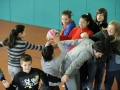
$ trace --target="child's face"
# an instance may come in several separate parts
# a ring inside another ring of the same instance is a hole
[[[88,23],[84,18],[80,18],[79,23],[79,25],[81,29],[85,28],[89,25],[89,21]]]
[[[32,65],[31,61],[26,61],[28,62],[22,61],[21,64],[22,69],[23,67],[23,72],[29,73],[31,69],[31,63]]]
[[[70,21],[70,17],[69,19],[68,15],[63,15],[61,16],[62,24],[66,26],[67,25],[68,25]]]
[[[115,33],[115,26],[111,24],[109,24],[107,28],[108,34],[111,35],[115,35],[116,31]]]
[[[18,36],[18,37],[23,38],[25,37],[26,33],[26,29],[24,29],[23,33],[19,33]]]
[[[104,14],[103,13],[101,14],[97,14],[97,21],[102,22],[104,19]]]

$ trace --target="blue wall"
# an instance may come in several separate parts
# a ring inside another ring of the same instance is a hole
[[[83,14],[89,12],[92,14],[92,15],[94,19],[95,14],[97,9],[102,7],[107,9],[108,13],[108,22],[112,20],[115,20],[120,21],[120,10],[119,12],[120,6],[120,0],[0,0],[0,18],[1,20],[5,20],[13,22],[17,22],[27,24],[44,27],[50,28],[61,29],[61,23],[60,16],[62,11],[68,9],[72,10],[73,14],[72,18],[76,23],[78,26],[79,17]]]

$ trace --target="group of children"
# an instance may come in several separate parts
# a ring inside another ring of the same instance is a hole
[[[24,37],[26,33],[26,29],[24,25],[16,25],[14,29],[12,30],[7,38],[0,42],[0,47],[7,46],[8,48],[8,70],[10,75],[12,79],[12,83],[9,83],[5,78],[3,73],[0,74],[0,79],[6,89],[7,90],[16,90],[17,87],[18,89],[19,90],[38,90],[38,84],[39,86],[40,77],[42,80],[42,84],[44,84],[50,88],[52,90],[60,90],[58,85],[61,81],[65,83],[66,90],[86,90],[89,88],[90,90],[94,89],[95,90],[99,90],[101,89],[103,74],[104,76],[105,64],[106,64],[105,88],[105,90],[111,90],[112,85],[113,83],[114,77],[116,77],[118,85],[118,90],[120,89],[120,84],[119,86],[120,78],[119,79],[120,71],[120,64],[115,64],[116,55],[120,55],[119,48],[120,26],[119,22],[115,21],[111,21],[110,23],[107,23],[107,12],[105,8],[99,8],[96,13],[95,20],[93,20],[91,14],[89,13],[81,15],[79,21],[79,26],[76,26],[75,22],[71,19],[72,13],[70,10],[67,10],[63,11],[61,16],[62,26],[63,27],[59,34],[56,34],[54,38],[54,42],[50,40],[49,39],[45,45],[38,45],[32,44],[24,40],[21,39],[24,38]],[[28,49],[33,49],[41,51],[42,56],[41,60],[42,70],[35,68],[30,67],[32,63],[32,59],[30,55],[24,53]],[[54,46],[55,48],[57,44],[57,46],[61,52],[58,56],[54,57],[55,56],[54,51]],[[92,86],[93,82],[95,79],[94,86],[93,88]]]
[[[97,59],[93,57],[91,60],[84,62],[82,66],[79,68],[80,76],[80,85],[81,90],[87,90],[88,87],[90,90],[94,89],[95,90],[99,90],[101,89],[103,74],[104,76],[105,65],[106,63],[106,70],[105,83],[104,81],[105,86],[105,90],[111,90],[112,85],[114,80],[114,77],[116,77],[118,85],[118,90],[119,88],[119,80],[118,76],[120,71],[119,72],[119,67],[120,65],[115,63],[115,59],[116,54],[120,55],[119,50],[120,49],[115,47],[119,46],[120,29],[120,23],[114,20],[112,21],[108,24],[107,21],[107,10],[104,8],[99,8],[96,13],[94,21],[92,18],[90,13],[85,14],[81,15],[79,22],[79,26],[77,27],[75,27],[71,30],[66,27],[66,30],[64,27],[64,32],[61,33],[64,33],[69,30],[70,31],[69,34],[65,35],[64,34],[60,35],[60,40],[71,40],[82,39],[89,38],[96,42],[97,41],[103,41],[107,43],[109,47],[108,49],[109,55],[108,54],[104,54],[102,57],[98,58]],[[71,85],[67,85],[66,90],[78,90],[76,89],[71,89],[74,87],[70,87]],[[65,49],[69,52],[68,53],[74,48],[74,45],[73,45],[68,48]],[[66,19],[66,23],[70,28],[69,24],[70,26],[69,22],[68,24]],[[94,87],[92,87],[93,82],[94,80]],[[113,72],[117,72],[115,73],[113,75]],[[68,17],[70,20],[72,19]],[[68,12],[68,11],[69,10],[65,11]],[[113,59],[113,60],[110,59],[114,58]],[[66,15],[61,15],[64,16]],[[66,17],[68,16],[67,14]],[[73,83],[71,84],[74,85]],[[64,25],[63,23],[62,25]],[[74,62],[73,60],[72,62]],[[109,46],[110,45],[112,46]],[[78,85],[78,82],[77,83]]]

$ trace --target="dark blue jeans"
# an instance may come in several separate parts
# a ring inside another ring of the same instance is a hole
[[[116,79],[118,86],[118,90],[120,90],[120,70],[116,71],[110,71],[106,72],[105,80],[104,84],[105,86],[105,90],[111,90],[114,80],[115,76],[116,78]]]
[[[91,86],[95,78],[94,89],[95,90],[100,90],[101,85],[102,81],[102,80],[104,73],[105,64],[97,61],[95,60],[96,61],[92,60],[92,62],[89,62],[88,65],[88,76],[87,80],[82,83],[82,90],[85,90],[86,88]]]
[[[88,73],[88,61],[84,62],[84,64],[79,68],[80,76],[80,90],[81,90],[81,87],[83,86],[81,86],[83,82],[87,79]],[[88,88],[84,89],[87,90],[87,89]]]

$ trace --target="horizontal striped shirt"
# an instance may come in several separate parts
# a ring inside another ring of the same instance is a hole
[[[25,53],[26,49],[31,49],[32,51],[32,49],[36,50],[40,50],[39,51],[43,49],[44,47],[44,45],[38,45],[32,44],[26,41],[19,38],[16,38],[18,39],[14,42],[17,43],[13,46],[15,47],[9,48],[8,46],[8,65],[15,67],[20,67],[20,59],[21,55]],[[0,43],[0,47],[6,46],[4,44],[4,41],[1,41]]]

